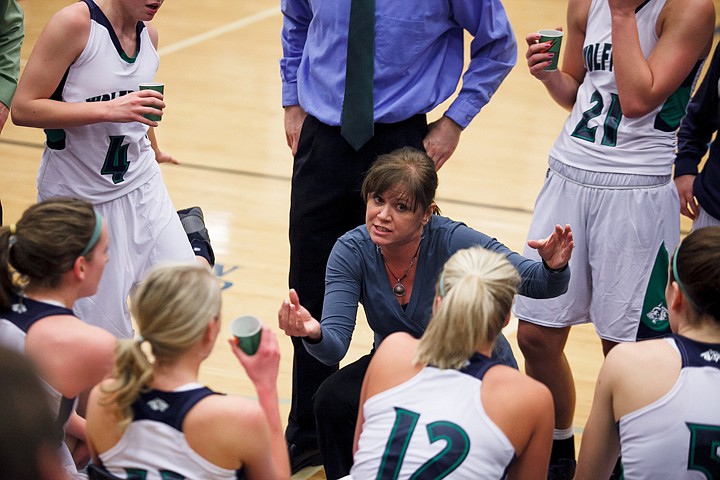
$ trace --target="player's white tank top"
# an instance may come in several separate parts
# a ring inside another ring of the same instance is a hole
[[[148,127],[140,122],[120,123],[103,122],[95,124],[56,130],[46,130],[47,139],[37,180],[40,199],[61,195],[80,197],[96,204],[115,199],[142,185],[159,170],[147,136]],[[142,21],[137,23],[139,48],[134,60],[125,55],[117,37],[105,15],[92,0],[84,0],[90,9],[90,34],[85,48],[75,63],[71,65],[52,98],[66,102],[106,101],[137,90],[140,83],[153,81],[160,60]]]
[[[243,477],[242,470],[238,471],[222,468],[208,461],[193,450],[188,444],[182,430],[182,425],[186,415],[200,400],[215,393],[208,389],[197,384],[188,384],[171,392],[152,390],[141,393],[140,397],[132,404],[133,419],[118,443],[99,456],[103,466],[112,473],[121,478],[128,478],[130,470],[140,474],[146,480],[185,479],[202,480],[235,480]],[[238,435],[252,435],[252,432],[239,432]]]
[[[13,296],[13,304],[10,311],[4,313],[0,312],[0,345],[24,355],[27,332],[34,323],[48,316],[61,315],[73,315],[72,310],[51,303],[35,301],[30,299]],[[76,399],[65,397],[40,377],[41,383],[46,390],[49,409],[56,417],[57,425],[64,429],[72,413],[75,409]],[[86,479],[86,475],[79,473],[72,456],[66,444],[58,439],[60,460],[68,476],[73,480]]]
[[[363,406],[364,423],[351,473],[352,480],[371,479],[410,479],[414,473],[424,472],[419,478],[443,478],[443,474],[452,479],[503,479],[515,453],[510,441],[486,414],[480,399],[482,380],[456,370],[442,370],[432,367],[426,367],[411,379],[397,386],[369,398]]]
[[[682,369],[675,385],[668,393],[654,403],[622,417],[618,423],[622,449],[621,455],[625,479],[680,480],[720,478],[720,344],[707,344],[693,341],[684,337],[675,336],[665,340],[674,345],[682,359]]]
[[[583,49],[583,54],[586,71],[584,79],[578,90],[575,105],[550,153],[550,157],[577,168],[593,171],[650,175],[670,175],[675,155],[676,136],[675,132],[684,113],[700,64],[691,73],[681,87],[665,102],[646,115],[638,118],[628,118],[622,115],[615,78],[612,51],[611,16],[607,0],[592,0],[589,13]],[[666,0],[647,0],[636,14],[638,33],[643,56],[647,59],[658,41],[656,29],[657,20]]]

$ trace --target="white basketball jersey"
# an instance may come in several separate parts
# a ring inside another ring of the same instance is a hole
[[[482,380],[456,370],[442,370],[432,367],[426,367],[408,381],[367,399],[363,407],[364,423],[351,473],[352,479],[408,479],[412,478],[493,479],[505,478],[507,468],[514,457],[514,450],[506,435],[487,417],[480,400]]]
[[[47,139],[37,180],[40,199],[61,195],[79,197],[96,204],[112,200],[144,184],[159,168],[147,137],[148,126],[138,122],[122,123],[105,122],[59,130],[46,130]],[[90,9],[90,34],[85,48],[76,61],[69,68],[52,98],[65,102],[89,102],[108,101],[137,90],[140,83],[153,81],[159,64],[159,58],[142,21],[137,24],[138,49],[134,60],[126,56],[108,19],[92,0],[84,0]]]
[[[619,422],[622,462],[625,480],[647,479],[658,480],[694,480],[720,479],[720,344],[707,344],[693,341],[684,337],[674,336],[665,340],[676,347],[682,359],[682,369],[675,385],[667,394],[652,404],[622,417]]]
[[[675,155],[676,136],[675,132],[684,113],[693,84],[699,71],[700,62],[679,89],[662,104],[646,115],[638,118],[627,118],[622,113],[614,71],[610,8],[607,0],[592,0],[589,12],[583,49],[583,54],[586,73],[577,93],[576,101],[562,131],[551,150],[550,157],[577,168],[593,171],[650,175],[670,175]],[[639,7],[636,16],[639,39],[644,58],[648,58],[658,41],[656,29],[657,20],[666,0],[649,0]]]
[[[57,305],[14,296],[10,311],[0,313],[0,345],[25,355],[25,344],[27,333],[34,323],[48,316],[61,315],[73,315],[72,310]],[[65,397],[42,379],[40,378],[41,383],[46,390],[49,409],[56,417],[56,421],[64,428],[75,409],[76,399]],[[87,479],[86,475],[79,473],[72,456],[65,442],[60,442],[59,449],[60,460],[67,474],[73,479]]]
[[[241,477],[242,472],[223,468],[213,464],[194,451],[188,444],[182,430],[183,421],[188,412],[201,400],[215,392],[196,384],[189,384],[172,392],[153,390],[142,393],[136,402],[132,405],[133,419],[118,443],[99,456],[104,468],[120,478],[142,478],[146,480],[180,480],[184,479],[203,480],[235,480]],[[252,435],[252,432],[238,432],[238,435]]]

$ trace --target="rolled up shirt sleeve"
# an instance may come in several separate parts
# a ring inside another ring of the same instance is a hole
[[[503,6],[499,0],[486,0],[478,1],[456,0],[451,2],[454,19],[473,36],[470,48],[470,62],[462,78],[462,89],[445,114],[464,129],[488,102],[517,61],[517,45],[513,31]]]
[[[21,8],[15,0],[7,0],[4,11],[0,12],[0,100],[5,106],[10,107],[17,85],[20,69],[20,54],[21,46],[24,36],[23,13]]]
[[[281,34],[281,40],[283,56],[280,62],[280,68],[282,84],[282,106],[298,105],[297,76],[298,70],[305,46],[309,25],[312,18],[312,12],[308,0],[281,0],[281,9],[283,16],[283,24]]]

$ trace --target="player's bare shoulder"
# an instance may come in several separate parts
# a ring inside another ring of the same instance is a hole
[[[716,18],[714,2],[711,0],[667,0],[658,18],[657,33],[660,38],[668,31],[679,31],[681,36],[685,36],[692,32],[692,36],[698,39],[706,39],[706,45],[702,55],[704,57],[708,55],[712,46],[712,38]]]
[[[43,32],[42,37],[50,37],[51,40],[59,37],[63,39],[60,44],[66,48],[78,53],[81,52],[87,42],[90,31],[90,12],[88,6],[83,2],[77,2],[63,8],[54,14],[48,22]]]
[[[497,403],[504,409],[516,409],[520,412],[533,411],[538,408],[542,410],[552,403],[552,397],[546,386],[515,369],[503,365],[499,365],[490,369],[486,374],[483,380],[483,404]]]

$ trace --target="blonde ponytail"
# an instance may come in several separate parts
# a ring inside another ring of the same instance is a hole
[[[429,364],[444,369],[459,369],[479,346],[492,346],[503,327],[509,312],[520,281],[519,273],[503,256],[480,247],[475,247],[456,252],[445,264],[437,284],[437,294],[443,301],[434,313],[426,331],[420,340],[414,361],[424,364]]]
[[[187,351],[201,340],[211,320],[219,316],[221,306],[220,287],[216,276],[202,266],[195,264],[167,264],[155,268],[145,279],[132,298],[131,311],[138,325],[139,339],[119,341],[116,363],[113,375],[115,380],[104,392],[122,415],[121,428],[132,420],[131,405],[153,378],[153,365],[140,346],[147,341],[154,359],[162,361],[171,361]]]

